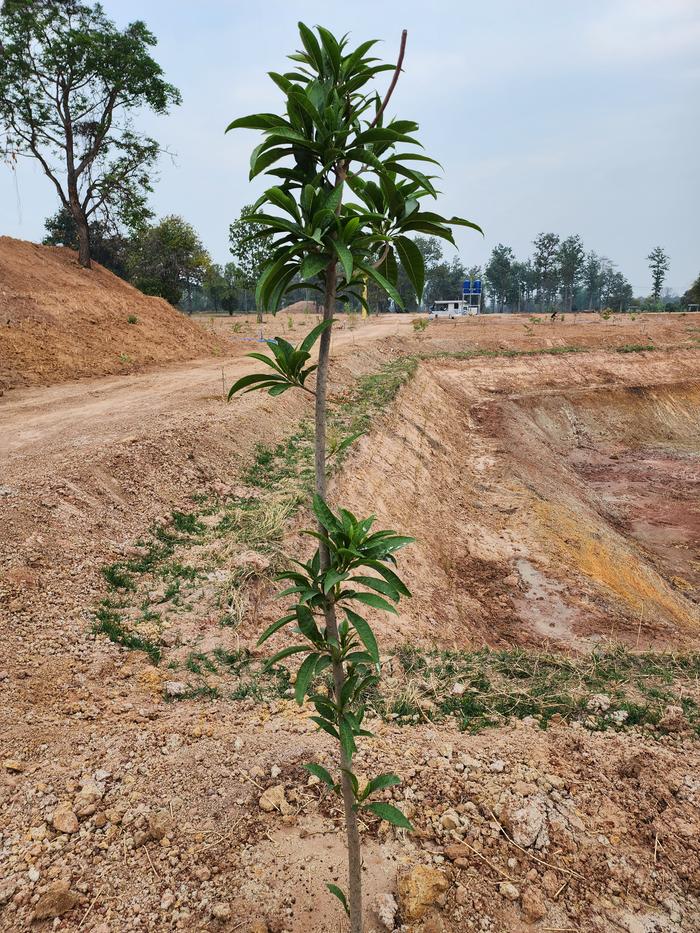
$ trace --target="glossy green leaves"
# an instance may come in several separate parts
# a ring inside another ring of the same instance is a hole
[[[256,352],[247,355],[251,358],[256,359],[268,366],[273,371],[246,375],[235,382],[229,391],[228,396],[229,401],[238,392],[245,394],[252,391],[266,389],[271,396],[280,395],[291,388],[300,388],[310,392],[314,392],[306,384],[307,378],[317,369],[317,365],[305,366],[311,356],[312,347],[324,331],[332,325],[332,320],[327,320],[313,328],[299,346],[295,347],[281,337],[274,338],[268,342],[273,354],[272,358]]]
[[[421,210],[421,201],[438,197],[433,175],[426,174],[425,168],[438,163],[410,147],[421,147],[415,135],[419,126],[411,120],[386,119],[379,113],[374,79],[395,66],[384,64],[370,54],[375,42],[371,39],[352,50],[346,37],[338,39],[321,26],[314,31],[300,22],[301,49],[291,56],[293,70],[269,75],[285,97],[281,114],[256,113],[230,122],[227,130],[249,129],[263,133],[263,140],[253,151],[250,162],[250,179],[264,173],[274,181],[257,202],[251,221],[261,225],[274,251],[255,295],[258,309],[276,311],[287,292],[300,286],[323,287],[328,265],[336,262],[339,272],[339,298],[364,302],[364,285],[370,278],[401,307],[403,302],[396,288],[398,265],[402,266],[420,301],[426,276],[422,256],[409,235],[420,232],[452,241],[451,226],[464,225],[479,229],[474,223]]]

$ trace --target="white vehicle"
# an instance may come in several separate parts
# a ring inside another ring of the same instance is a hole
[[[448,301],[437,301],[432,304],[429,315],[429,319],[435,319],[445,317],[452,319],[459,317],[477,314],[477,308],[469,305],[468,301],[460,300],[452,300]]]

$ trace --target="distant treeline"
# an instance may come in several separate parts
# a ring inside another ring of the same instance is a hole
[[[633,307],[645,310],[680,310],[700,301],[700,277],[681,298],[662,289],[669,261],[660,246],[649,254],[651,294],[634,297],[631,285],[611,260],[593,251],[586,252],[578,235],[561,239],[554,233],[542,233],[534,239],[532,256],[520,262],[511,248],[500,244],[494,248],[486,266],[466,266],[458,255],[446,259],[439,239],[417,235],[414,240],[425,258],[426,276],[425,291],[421,307],[428,308],[434,301],[460,298],[465,278],[481,279],[483,289],[483,311],[501,313],[600,310],[626,311]],[[89,227],[92,258],[148,294],[160,296],[187,312],[206,311],[245,313],[255,310],[255,288],[269,253],[253,238],[257,225],[246,219],[253,208],[245,206],[239,219],[230,225],[231,262],[214,264],[193,227],[179,216],[170,215],[153,224],[144,223],[130,233],[110,229],[97,221]],[[46,221],[47,234],[43,243],[78,248],[78,239],[72,214],[63,207]],[[402,268],[398,270],[397,288],[408,310],[418,310],[415,294]],[[368,289],[369,306],[378,312],[394,310],[387,296],[371,283]],[[315,291],[300,285],[285,296],[287,306],[301,300],[314,301]]]
[[[649,310],[677,310],[681,300],[662,289],[669,266],[668,258],[662,247],[656,247],[647,258],[650,270],[650,295],[635,297],[630,283],[612,260],[592,250],[586,252],[580,235],[571,235],[563,239],[554,233],[543,232],[534,239],[532,255],[523,261],[518,260],[510,247],[499,244],[494,248],[484,271],[487,293],[486,302],[492,311],[510,312],[602,310],[625,311],[633,306]]]

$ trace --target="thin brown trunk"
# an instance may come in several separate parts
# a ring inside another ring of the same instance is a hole
[[[87,269],[91,267],[89,231],[85,209],[81,203],[78,188],[80,169],[76,169],[74,154],[74,138],[73,125],[69,107],[68,90],[64,85],[63,92],[63,103],[64,125],[66,137],[66,182],[69,206],[76,225],[79,246],[78,255],[80,265]]]
[[[76,225],[79,247],[78,255],[80,265],[86,268],[91,268],[91,256],[88,224],[84,217],[76,218]]]
[[[321,334],[319,345],[319,356],[317,374],[315,417],[315,469],[316,491],[324,500],[326,496],[326,409],[327,381],[330,351],[332,325]],[[335,259],[326,267],[325,294],[323,321],[329,320],[334,316],[337,276]],[[321,541],[321,560],[323,561],[325,551],[326,567],[328,564],[328,553]]]
[[[77,184],[75,178],[69,175],[68,181],[69,205],[76,227],[76,231],[78,238],[78,256],[80,265],[86,268],[91,268],[91,258],[89,232],[89,227],[85,213],[80,203],[78,195]]]
[[[353,807],[354,797],[349,775],[352,768],[352,758],[340,747],[341,782],[346,828],[348,852],[348,897],[350,912],[351,933],[362,933],[361,846],[356,812]],[[315,486],[317,494],[325,499],[326,495],[326,399],[332,325],[322,333],[320,340],[316,388],[315,419]],[[335,311],[337,277],[336,264],[333,259],[326,268],[325,295],[323,321],[331,320]],[[338,703],[345,680],[345,672],[342,662],[335,662],[332,667],[336,701]],[[334,605],[329,603],[324,610],[325,620],[329,635],[337,643],[338,631]],[[323,571],[330,566],[330,556],[325,544],[322,540],[319,544],[320,567]]]

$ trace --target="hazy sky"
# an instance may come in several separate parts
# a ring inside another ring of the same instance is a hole
[[[227,225],[263,186],[247,180],[249,154],[259,136],[244,130],[223,136],[226,124],[236,116],[277,108],[280,94],[265,72],[285,69],[284,55],[298,48],[297,19],[351,34],[357,43],[367,38],[382,38],[381,55],[394,60],[402,27],[409,29],[405,69],[389,111],[419,121],[426,151],[443,163],[440,208],[475,220],[485,229],[485,239],[472,232],[456,233],[465,264],[484,263],[495,243],[507,243],[524,259],[537,232],[580,233],[586,245],[614,260],[640,294],[651,290],[645,255],[660,243],[672,259],[668,285],[683,292],[700,271],[700,0],[430,0],[355,0],[344,4],[303,0],[197,0],[103,0],[107,13],[121,25],[136,18],[145,19],[160,41],[154,54],[183,94],[183,105],[166,118],[147,118],[139,123],[177,155],[163,159],[152,204],[159,215],[178,212],[194,225],[216,261],[228,260]],[[0,233],[36,240],[43,234],[43,219],[57,207],[52,189],[36,164],[24,163],[15,176],[0,164]]]

